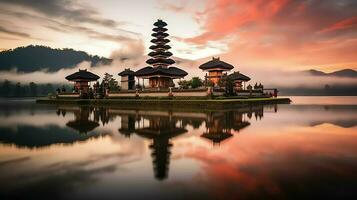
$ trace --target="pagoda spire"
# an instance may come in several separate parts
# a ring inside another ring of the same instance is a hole
[[[171,41],[170,40],[165,38],[169,36],[169,34],[165,32],[169,29],[165,28],[167,25],[167,23],[160,19],[158,21],[154,23],[154,26],[152,36],[155,38],[150,41],[154,44],[149,47],[152,51],[148,54],[151,58],[146,61],[146,63],[153,66],[154,68],[159,67],[166,68],[171,65],[175,63],[175,61],[169,57],[173,55],[172,54],[169,50],[171,47],[167,44]]]

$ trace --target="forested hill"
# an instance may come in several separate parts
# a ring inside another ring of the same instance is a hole
[[[107,58],[96,56],[89,55],[83,51],[78,51],[71,49],[54,49],[49,47],[43,46],[37,46],[31,45],[24,47],[19,47],[15,49],[11,50],[7,50],[0,52],[0,71],[9,70],[15,68],[19,71],[24,72],[31,72],[40,70],[44,69],[48,69],[48,71],[56,71],[63,68],[70,68],[84,61],[88,61],[92,63],[92,67],[100,63],[105,65],[109,64],[113,61]]]
[[[329,73],[327,73],[313,69],[305,71],[302,71],[309,74],[313,76],[321,76],[338,77],[342,77],[357,78],[357,71],[356,71],[352,69],[344,69],[336,71]]]

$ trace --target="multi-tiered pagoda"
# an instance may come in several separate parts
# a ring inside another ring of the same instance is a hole
[[[170,35],[166,32],[169,29],[165,28],[168,24],[161,20],[154,23],[154,28],[152,29],[154,33],[152,35],[154,38],[150,41],[154,44],[150,46],[151,52],[147,55],[151,57],[145,62],[151,66],[149,66],[141,69],[134,73],[137,78],[149,79],[149,84],[151,88],[166,88],[174,86],[173,79],[182,78],[187,75],[187,72],[176,67],[169,66],[176,62],[172,59],[171,60],[172,52],[168,51],[171,47],[167,44],[171,41],[166,38]]]

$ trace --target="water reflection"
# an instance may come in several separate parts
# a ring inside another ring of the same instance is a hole
[[[214,145],[222,142],[233,136],[232,131],[238,132],[242,129],[250,125],[249,121],[253,116],[257,119],[262,119],[264,111],[264,105],[244,107],[240,109],[223,111],[190,112],[188,111],[182,112],[169,110],[169,111],[158,110],[154,111],[150,110],[126,110],[121,108],[101,107],[71,106],[65,105],[63,106],[56,106],[55,112],[58,117],[65,120],[65,127],[61,127],[53,124],[46,124],[43,126],[34,126],[17,124],[16,128],[10,127],[1,127],[0,141],[5,144],[12,144],[22,148],[40,148],[49,146],[55,144],[73,144],[79,141],[84,141],[88,139],[106,135],[108,133],[95,130],[101,123],[104,128],[110,121],[114,121],[118,117],[122,121],[118,133],[127,137],[129,137],[134,134],[150,140],[149,148],[151,153],[155,177],[159,180],[167,178],[168,174],[172,144],[171,139],[189,132],[185,127],[190,126],[194,129],[199,129],[203,124],[204,130],[200,136],[211,141]],[[277,104],[269,107],[265,105],[265,109],[271,109],[277,112]],[[35,112],[31,110],[32,120],[37,120]],[[38,116],[40,121],[42,117]]]
[[[148,147],[151,151],[152,161],[156,180],[166,179],[168,175],[172,143],[170,140],[189,131],[184,127],[191,126],[197,130],[203,123],[206,129],[200,136],[209,140],[215,145],[233,136],[232,131],[238,131],[250,125],[249,121],[254,115],[257,120],[263,118],[264,108],[263,104],[258,106],[251,106],[229,111],[211,112],[179,112],[154,110],[126,110],[121,108],[99,107],[75,107],[61,106],[57,108],[57,116],[64,116],[68,113],[74,113],[74,119],[66,123],[66,126],[78,131],[81,134],[85,134],[99,126],[99,122],[105,125],[112,121],[118,116],[121,120],[121,125],[118,131],[127,138],[134,134],[150,140],[151,142]],[[277,112],[277,105],[273,105],[274,111]]]
[[[93,130],[97,127],[99,126],[98,119],[93,120],[90,118],[90,114],[93,110],[93,108],[87,107],[75,107],[71,108],[59,108],[57,111],[57,115],[60,116],[60,115],[65,116],[66,112],[73,112],[75,117],[75,119],[70,121],[66,123],[66,127],[67,126],[77,131],[81,134],[85,134]]]
[[[81,107],[68,105],[39,107],[31,105],[27,106],[6,106],[6,113],[0,113],[0,181],[8,183],[0,189],[0,199],[36,198],[41,199],[85,199],[106,197],[117,198],[189,198],[224,199],[248,198],[259,199],[263,198],[312,197],[341,196],[343,190],[344,197],[352,197],[356,188],[357,146],[357,106],[352,105],[330,106],[318,105],[269,105],[249,106],[231,110],[213,110],[198,111],[164,108],[160,110],[127,109],[118,107]],[[18,185],[18,179],[24,180]]]

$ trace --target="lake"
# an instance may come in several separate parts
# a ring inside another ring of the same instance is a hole
[[[199,199],[317,199],[321,198],[352,199],[357,198],[357,97],[292,97],[293,103],[289,105],[265,105],[249,106],[231,110],[216,110],[204,111],[164,108],[156,110],[148,109],[128,109],[116,107],[82,107],[67,105],[40,105],[29,99],[0,99],[0,199]]]

